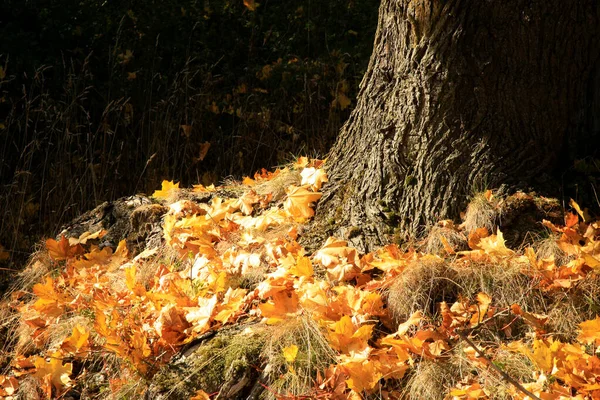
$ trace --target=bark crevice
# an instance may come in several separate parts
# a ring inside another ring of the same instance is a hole
[[[382,0],[373,53],[359,92],[356,108],[341,132],[328,160],[330,180],[318,209],[313,231],[345,238],[364,251],[398,237],[413,236],[440,218],[456,219],[473,191],[506,184],[523,189],[535,188],[537,179],[555,167],[564,140],[574,131],[591,69],[598,57],[598,20],[600,5],[593,1],[519,1],[512,3],[459,0]]]

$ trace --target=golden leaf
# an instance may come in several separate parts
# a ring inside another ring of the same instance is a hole
[[[63,386],[70,384],[70,376],[72,372],[72,364],[70,363],[62,364],[62,355],[60,351],[58,351],[51,354],[47,361],[44,357],[35,356],[33,363],[36,369],[35,376],[41,380],[47,377],[49,377],[50,382],[55,389],[60,392]]]
[[[314,211],[311,207],[311,203],[320,199],[323,194],[309,191],[304,187],[299,187],[292,185],[287,190],[286,188],[287,198],[284,203],[284,208],[286,212],[296,220],[300,222],[303,222],[310,218],[314,215]]]
[[[87,344],[90,332],[88,328],[84,326],[77,324],[73,329],[71,336],[64,340],[61,346],[62,349],[70,353],[76,354],[80,351],[82,347]]]
[[[580,332],[578,336],[577,340],[582,343],[589,344],[595,343],[596,345],[600,345],[600,317],[597,317],[593,320],[589,320],[585,321],[580,324]]]
[[[301,173],[302,180],[301,181],[301,185],[310,185],[313,191],[318,191],[321,187],[324,182],[328,182],[327,175],[323,169],[309,168],[304,168]]]
[[[179,191],[179,183],[176,183],[176,185],[173,181],[169,181],[163,180],[161,190],[158,190],[154,192],[153,197],[161,199],[165,199],[169,197],[173,191]]]
[[[294,362],[297,356],[298,352],[298,348],[299,347],[294,344],[291,345],[286,347],[282,349],[282,352],[285,359],[288,363],[290,363]]]

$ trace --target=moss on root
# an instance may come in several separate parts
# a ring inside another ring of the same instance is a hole
[[[174,399],[189,398],[197,391],[201,389],[208,393],[220,392],[220,398],[246,398],[252,387],[258,380],[258,366],[261,352],[265,343],[266,335],[266,329],[258,329],[249,334],[237,332],[221,332],[215,337],[200,345],[192,351],[188,350],[177,360],[162,368],[153,379],[153,383],[146,398],[161,399]],[[224,397],[227,393],[227,386],[233,386],[246,382],[239,390],[229,390],[233,397]],[[253,375],[252,379],[244,378],[244,375]]]

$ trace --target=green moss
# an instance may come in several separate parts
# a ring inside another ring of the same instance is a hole
[[[413,186],[417,184],[417,178],[411,175],[407,175],[404,180],[404,186],[406,187]]]
[[[220,334],[200,346],[190,355],[186,358],[166,366],[154,377],[153,381],[158,393],[167,394],[166,398],[176,399],[181,398],[188,398],[200,388],[209,393],[218,392],[224,384],[228,373],[247,370],[257,364],[265,341],[265,336],[263,332],[258,332],[253,335],[242,334],[236,332],[232,334]]]

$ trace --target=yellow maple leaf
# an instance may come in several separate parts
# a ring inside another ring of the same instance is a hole
[[[288,363],[290,363],[294,362],[297,356],[298,352],[298,346],[294,344],[291,345],[286,347],[282,349],[282,352],[285,359]]]
[[[299,277],[303,276],[308,277],[313,276],[314,272],[312,264],[309,258],[304,256],[298,256],[296,260],[296,265],[290,268],[289,273]]]
[[[294,168],[297,169],[301,169],[307,167],[309,163],[309,161],[308,157],[304,156],[302,156],[298,158],[298,159],[293,165]]]
[[[210,298],[198,298],[198,307],[189,307],[185,309],[187,311],[186,320],[192,324],[194,332],[201,333],[208,330],[217,304],[217,295],[215,295]]]
[[[479,240],[478,247],[482,249],[486,254],[493,256],[503,257],[513,255],[514,251],[511,250],[506,247],[502,232],[498,229],[496,235],[492,235],[488,237],[482,238]]]
[[[62,349],[70,353],[76,354],[87,344],[90,333],[89,329],[87,327],[77,324],[73,329],[71,336],[64,340],[61,346]]]
[[[368,347],[368,340],[371,338],[374,325],[365,325],[358,327],[356,327],[349,316],[345,315],[340,320],[329,325],[329,331],[328,336],[331,347],[343,353],[349,354],[353,352],[356,353],[363,351]]]
[[[597,317],[593,320],[589,320],[585,321],[580,324],[580,331],[577,340],[582,343],[586,344],[590,344],[595,343],[596,345],[600,345],[600,317]]]
[[[33,292],[38,298],[33,305],[33,308],[46,317],[57,317],[63,313],[65,304],[69,300],[62,294],[56,291],[54,285],[54,280],[49,277],[45,277],[45,283],[39,283],[33,286]]]
[[[300,222],[303,222],[310,218],[314,215],[314,211],[311,207],[311,203],[319,200],[322,196],[322,194],[309,191],[306,187],[299,187],[292,185],[286,190],[287,198],[284,202],[284,208],[286,212],[296,220]]]
[[[179,191],[179,183],[175,183],[172,181],[163,180],[161,187],[161,190],[156,190],[153,194],[152,196],[159,199],[167,199],[173,192],[174,191]]]
[[[583,210],[581,208],[573,199],[570,199],[570,205],[579,215],[583,220],[585,222],[589,221],[590,217],[587,211],[587,209]]]
[[[348,387],[358,394],[364,391],[368,392],[374,389],[378,384],[383,374],[377,370],[377,364],[369,361],[370,360],[362,360],[359,358],[355,361],[351,358],[344,357],[340,366],[349,377],[346,381]]]
[[[259,305],[259,309],[265,323],[271,325],[279,323],[287,317],[298,312],[298,297],[295,291],[282,291],[272,295],[272,299]]]
[[[319,191],[323,183],[328,182],[327,175],[323,169],[317,169],[312,167],[310,168],[304,168],[301,173],[302,180],[301,181],[301,185],[310,185],[313,191]]]
[[[71,381],[69,376],[72,374],[72,363],[67,363],[63,364],[62,359],[62,355],[60,351],[58,351],[51,354],[47,361],[44,357],[35,356],[33,363],[36,369],[35,376],[41,380],[43,380],[48,377],[53,387],[59,392],[60,392],[63,386],[68,385]]]
[[[480,292],[477,296],[477,300],[478,304],[471,306],[470,311],[474,312],[474,313],[470,321],[471,326],[475,326],[481,323],[486,318],[490,304],[491,304],[492,298],[488,295],[484,293]]]
[[[396,335],[402,335],[406,334],[411,327],[419,324],[423,317],[423,315],[421,311],[416,311],[410,316],[408,320],[398,326],[398,328],[396,332]]]
[[[222,323],[225,323],[232,320],[242,312],[242,306],[243,306],[247,290],[241,288],[233,289],[229,287],[223,298],[222,304],[219,305],[214,319]]]

